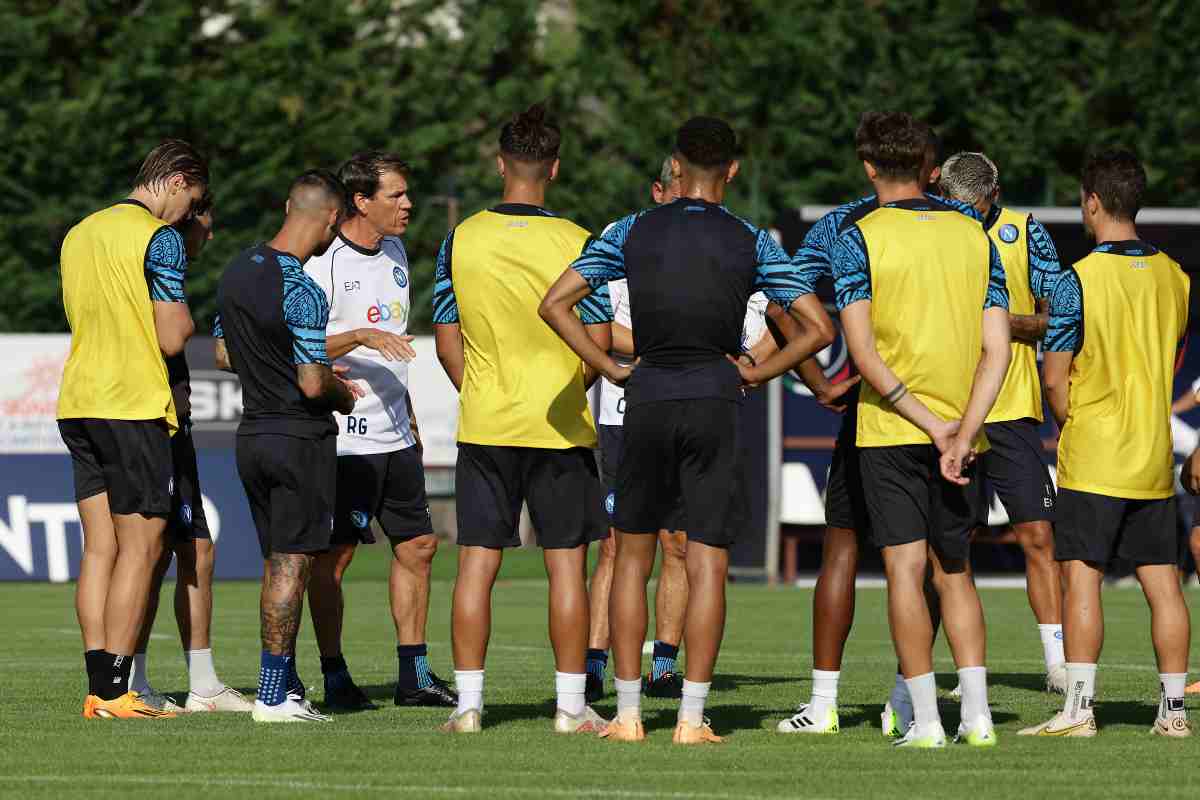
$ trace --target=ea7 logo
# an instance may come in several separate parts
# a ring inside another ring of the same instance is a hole
[[[352,281],[343,281],[343,287],[344,291],[348,293],[361,289],[361,282],[357,280]]]

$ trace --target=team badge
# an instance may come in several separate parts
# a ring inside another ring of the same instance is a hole
[[[1010,244],[1015,242],[1019,237],[1019,232],[1017,226],[1010,224],[1006,224],[1001,226],[998,232],[999,238],[1004,242]]]
[[[615,506],[615,493],[610,492],[605,499],[605,505],[606,511],[610,517],[614,514]]]
[[[401,267],[397,266],[394,266],[393,271],[393,276],[395,281],[400,288],[403,288],[407,286],[408,281],[407,277]]]
[[[351,511],[351,518],[352,522],[356,528],[363,529],[367,528],[370,519],[368,515],[361,511]]]

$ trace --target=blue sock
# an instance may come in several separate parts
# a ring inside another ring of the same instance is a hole
[[[586,672],[603,681],[608,660],[608,655],[606,651],[601,649],[589,648],[586,654]]]
[[[676,660],[678,652],[678,645],[672,645],[656,640],[653,648],[652,681],[657,680],[667,673],[674,673],[676,669]]]
[[[294,655],[288,657],[289,674],[286,689],[286,694],[294,694],[303,699],[306,693],[306,689],[303,682],[298,675]]]
[[[432,674],[427,659],[427,646],[424,642],[417,645],[397,645],[398,667],[398,681],[405,689],[415,689],[426,688],[433,685]]]
[[[276,706],[284,702],[287,698],[289,677],[294,674],[293,656],[275,655],[262,650],[259,685],[257,695],[258,700],[269,706]]]
[[[339,688],[353,682],[343,655],[339,655],[332,657],[321,657],[320,662],[326,691]]]

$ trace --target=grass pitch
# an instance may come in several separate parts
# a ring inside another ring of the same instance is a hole
[[[841,735],[825,737],[776,735],[773,725],[809,694],[811,592],[750,586],[731,586],[729,624],[708,711],[725,746],[682,749],[670,744],[675,702],[646,699],[643,710],[649,739],[642,745],[615,744],[587,737],[555,737],[549,729],[553,705],[553,662],[546,635],[546,589],[537,552],[510,553],[495,593],[494,631],[488,665],[484,734],[451,738],[436,731],[446,712],[391,706],[396,654],[386,598],[386,550],[378,546],[363,549],[348,575],[345,654],[357,682],[382,705],[379,711],[338,715],[330,725],[255,726],[246,715],[199,715],[161,722],[88,722],[79,717],[85,685],[71,585],[0,584],[0,688],[0,794],[7,796],[283,797],[588,797],[609,798],[840,797],[947,798],[1117,797],[1196,798],[1200,738],[1170,742],[1149,735],[1158,690],[1145,603],[1136,589],[1106,591],[1107,640],[1099,680],[1101,736],[1093,740],[1035,740],[1016,737],[1017,728],[1046,719],[1060,702],[1041,691],[1042,654],[1033,619],[1022,591],[985,590],[992,706],[1001,743],[990,751],[950,745],[945,751],[895,752],[880,735],[878,715],[895,670],[881,590],[860,590],[856,625],[847,649],[841,687]],[[213,649],[221,678],[246,691],[255,689],[259,660],[257,584],[227,581],[217,585]],[[150,653],[150,679],[159,690],[184,695],[188,685],[171,615],[168,584]],[[449,608],[454,549],[445,547],[438,558],[430,622],[430,662],[441,675],[450,679]],[[318,702],[322,694],[316,650],[307,619],[299,646],[299,670]],[[942,641],[936,652],[942,689],[953,686],[953,665]],[[958,705],[945,698],[941,707],[948,732],[958,726]],[[597,707],[605,715],[614,713],[610,676],[610,696]]]

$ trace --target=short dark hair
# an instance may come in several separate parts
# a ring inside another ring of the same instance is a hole
[[[378,150],[369,150],[353,154],[339,169],[338,177],[344,186],[352,211],[354,207],[353,201],[356,195],[361,194],[367,197],[372,197],[378,192],[382,175],[393,171],[407,178],[410,171],[408,163],[397,154]]]
[[[1106,212],[1116,219],[1133,221],[1141,207],[1147,184],[1147,177],[1143,166],[1135,154],[1127,149],[1115,149],[1095,153],[1088,158],[1083,168],[1081,182],[1084,194],[1095,194]]]
[[[676,137],[675,152],[690,164],[705,170],[714,170],[727,167],[737,156],[737,138],[732,128],[723,120],[715,117],[697,116],[686,121],[679,129]]]
[[[499,139],[500,151],[505,158],[521,162],[541,164],[552,161],[557,158],[561,141],[561,130],[554,120],[549,118],[545,103],[535,103],[524,111],[516,114],[502,127]]]
[[[289,198],[295,198],[299,192],[308,189],[312,190],[322,197],[330,199],[339,206],[341,215],[346,215],[347,197],[345,186],[341,181],[332,171],[325,169],[312,169],[303,173],[294,180],[289,189]]]
[[[189,186],[199,183],[205,185],[209,184],[209,172],[207,162],[199,154],[191,144],[179,139],[167,139],[152,149],[142,162],[134,182],[134,188],[153,188],[165,181],[175,174],[182,174]]]
[[[907,113],[870,111],[863,114],[855,134],[856,153],[858,158],[871,164],[882,178],[893,180],[918,180],[930,143],[930,128]]]

